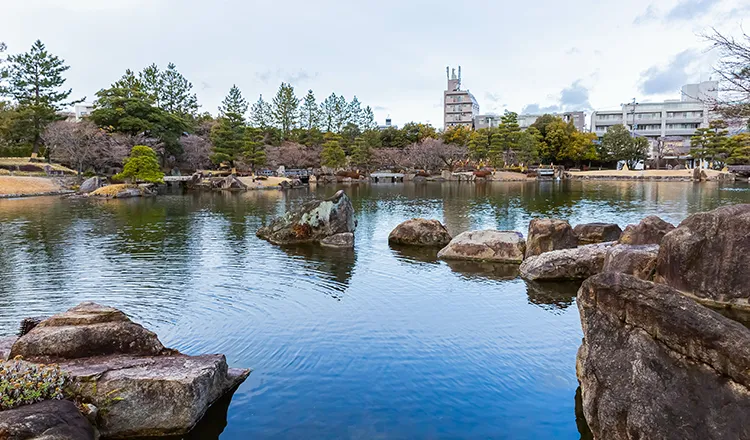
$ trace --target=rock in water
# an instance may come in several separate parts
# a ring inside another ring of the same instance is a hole
[[[347,232],[333,235],[325,238],[320,241],[321,246],[335,248],[354,248],[354,234]]]
[[[340,233],[353,233],[356,227],[356,221],[354,217],[354,211],[350,200],[342,190],[340,190],[329,199],[312,201],[304,204],[299,208],[289,212],[283,216],[274,219],[270,225],[262,227],[257,231],[257,236],[274,244],[280,245],[319,242],[325,238]]]
[[[389,243],[402,245],[423,246],[445,246],[450,242],[452,238],[443,224],[436,220],[430,220],[422,218],[413,218],[398,225],[389,235]]]
[[[71,386],[77,396],[99,408],[98,417],[100,431],[105,438],[120,438],[181,435],[188,433],[199,421],[214,402],[233,391],[249,375],[249,370],[229,369],[223,355],[188,356],[163,347],[155,334],[132,322],[120,310],[91,303],[84,303],[44,321],[13,343],[10,356],[22,355],[25,361],[49,363],[53,362],[70,375]]]
[[[617,224],[609,223],[588,223],[586,224],[580,224],[575,226],[574,233],[577,237],[578,243],[582,245],[616,241],[620,239],[622,232],[621,228]]]
[[[66,400],[48,400],[0,412],[0,439],[7,440],[27,440],[31,439],[48,440],[92,440],[96,438],[94,429],[89,422],[78,410],[74,403]]]
[[[576,237],[570,225],[567,221],[556,219],[532,219],[529,225],[525,257],[527,258],[551,251],[556,250],[574,248],[578,245]]]
[[[451,240],[449,244],[438,252],[438,258],[449,260],[472,260],[508,263],[519,263],[523,261],[525,250],[525,241],[522,234],[514,231],[479,230],[465,232],[460,234]]]
[[[584,337],[577,359],[577,375],[581,385],[583,410],[595,439],[620,440],[645,439],[675,440],[692,439],[733,440],[750,438],[750,425],[746,422],[750,399],[750,330],[742,325],[704,307],[680,294],[677,290],[623,274],[607,272],[584,281],[577,297]]]
[[[88,179],[83,182],[80,186],[78,192],[83,194],[87,194],[94,191],[103,185],[100,177],[96,176]]]
[[[607,252],[605,257],[602,272],[618,272],[634,276],[641,279],[650,280],[655,269],[659,249],[659,245],[625,245],[621,244],[610,247]]]
[[[607,251],[611,244],[606,243],[602,244],[587,245],[572,249],[556,250],[528,258],[522,263],[519,269],[522,277],[528,280],[573,280],[584,279],[601,272]]]
[[[50,359],[71,359],[119,353],[139,355],[160,355],[165,349],[154,333],[129,320],[125,314],[116,309],[92,303],[83,303],[65,312],[54,316],[38,324],[28,333],[16,341],[11,350],[10,358],[21,355],[25,360],[36,362],[44,362]]]
[[[621,235],[619,242],[623,244],[636,245],[659,244],[664,236],[675,228],[673,225],[663,220],[657,216],[648,216],[642,220],[638,225],[628,225]]]
[[[745,309],[750,308],[750,234],[750,204],[721,207],[712,211],[694,214],[687,218],[674,230],[665,236],[659,251],[655,281],[666,284],[709,304],[722,305],[730,305]]]

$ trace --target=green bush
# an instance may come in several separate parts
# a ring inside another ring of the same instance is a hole
[[[125,162],[122,173],[116,174],[113,178],[117,180],[129,180],[133,182],[138,182],[161,183],[165,174],[160,169],[157,156],[153,149],[147,146],[137,145],[132,148],[130,156]]]
[[[28,363],[16,358],[16,359],[0,363],[0,411],[14,408],[46,400],[61,400],[64,396],[64,389],[69,380],[68,375],[60,370],[57,365],[40,365]]]

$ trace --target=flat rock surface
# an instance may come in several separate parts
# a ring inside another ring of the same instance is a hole
[[[700,305],[671,288],[618,273],[608,272],[590,278],[583,283],[577,297],[584,335],[584,340],[577,357],[577,375],[581,384],[583,409],[594,438],[612,440],[651,439],[681,440],[686,439],[750,439],[750,425],[746,423],[750,400],[750,329]]]
[[[445,246],[450,242],[452,238],[444,225],[437,220],[420,218],[415,218],[406,221],[395,227],[389,235],[389,243],[402,245],[421,246]]]
[[[659,245],[629,245],[619,244],[609,248],[606,254],[602,272],[618,272],[634,276],[641,279],[650,280],[656,267],[656,263],[659,250]]]
[[[639,223],[635,225],[628,225],[623,232],[619,240],[619,243],[633,245],[659,244],[664,236],[675,228],[673,225],[663,220],[657,216],[652,215],[645,218]]]
[[[578,244],[577,239],[570,224],[566,221],[557,219],[532,219],[529,225],[526,246],[526,250],[525,257],[527,258],[551,251],[563,249],[575,248]]]
[[[519,263],[523,261],[525,250],[525,241],[522,234],[514,231],[480,230],[464,232],[453,238],[449,244],[438,252],[438,258],[445,259],[486,261],[506,263]]]
[[[612,243],[604,243],[583,246],[576,248],[551,251],[526,259],[519,268],[522,277],[528,280],[542,281],[547,280],[572,280],[585,279],[602,271],[605,256]]]
[[[66,400],[49,400],[4,411],[0,411],[0,440],[92,440],[96,439],[94,429],[87,419],[80,413],[74,403]]]
[[[623,231],[617,224],[611,223],[587,223],[585,224],[577,224],[573,230],[577,238],[579,245],[591,244],[615,241],[619,240]]]

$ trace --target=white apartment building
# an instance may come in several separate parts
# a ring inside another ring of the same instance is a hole
[[[553,116],[561,118],[566,123],[572,121],[578,131],[584,131],[585,127],[585,113],[582,111],[569,111],[571,112],[555,113],[548,113]],[[524,130],[531,126],[539,117],[544,116],[541,114],[520,114],[518,117],[518,122],[521,129]]]
[[[631,103],[622,105],[620,109],[612,110],[602,110],[591,113],[591,131],[601,138],[612,125],[623,124],[636,136],[642,136],[647,138],[653,147],[658,139],[668,140],[675,145],[681,143],[683,148],[676,148],[678,153],[683,154],[689,151],[690,143],[690,138],[698,128],[708,127],[711,117],[708,102],[718,97],[718,83],[714,81],[707,81],[697,84],[689,84],[682,87],[682,95],[680,100],[668,100],[663,102],[649,103]],[[653,148],[649,154],[653,155]]]
[[[446,68],[447,80],[447,90],[444,91],[444,129],[461,125],[472,129],[474,124],[474,119],[479,113],[479,105],[475,97],[467,90],[461,90],[461,67],[458,66],[458,77],[454,68],[451,75],[448,68]]]

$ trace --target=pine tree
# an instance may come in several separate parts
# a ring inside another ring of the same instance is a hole
[[[346,162],[346,156],[341,144],[341,140],[340,136],[330,132],[326,134],[326,141],[323,145],[323,148],[321,152],[321,165],[331,168],[338,168],[344,166]]]
[[[161,73],[161,87],[159,94],[158,103],[160,107],[168,112],[184,118],[194,118],[198,110],[197,96],[192,91],[192,84],[182,74],[177,71],[175,64],[169,63],[166,70]]]
[[[225,116],[229,114],[236,114],[243,122],[248,109],[248,103],[244,98],[239,88],[235,85],[233,85],[228,94],[222,102],[222,104],[219,108],[219,113],[221,116]]]
[[[155,63],[146,67],[139,73],[138,80],[141,85],[141,89],[148,95],[155,105],[161,107],[160,97],[163,86],[163,81],[161,73],[157,65]]]
[[[364,131],[364,127],[361,126],[362,114],[363,110],[359,101],[355,95],[352,100],[348,105],[347,110],[347,124],[350,123],[356,124],[359,127],[360,131]]]
[[[265,164],[266,160],[266,154],[263,142],[263,133],[261,129],[250,127],[246,127],[245,129],[243,150],[242,153],[244,161],[248,163],[254,171],[259,166]]]
[[[280,129],[282,141],[287,139],[292,129],[296,127],[299,116],[298,112],[299,100],[295,95],[293,86],[282,82],[273,100],[271,115],[276,126]]]
[[[114,178],[123,180],[128,179],[134,182],[140,182],[161,183],[163,179],[164,175],[160,168],[157,156],[153,149],[147,146],[137,145],[132,148],[130,156],[125,162],[122,172],[114,176]]]
[[[348,104],[344,96],[339,96],[336,101],[334,107],[335,111],[334,126],[334,131],[337,133],[341,133],[342,130],[350,120],[350,109]]]
[[[323,101],[320,106],[321,124],[325,132],[335,132],[337,120],[337,109],[338,99],[337,94],[333,93]]]
[[[313,128],[318,128],[320,120],[319,108],[312,90],[309,90],[303,101],[300,111],[300,123],[301,127],[307,130],[311,130]]]
[[[8,65],[5,69],[3,74],[7,79],[7,84],[0,85],[0,95],[8,96],[17,103],[21,117],[21,121],[28,138],[33,141],[33,154],[37,155],[42,144],[41,134],[49,123],[59,119],[58,112],[64,108],[81,102],[85,99],[68,101],[73,89],[59,90],[67,80],[62,76],[69,68],[62,59],[47,52],[46,46],[38,39],[32,46],[29,52],[8,57]]]
[[[361,119],[359,124],[362,131],[372,130],[377,129],[377,125],[372,108],[368,106],[361,112]]]
[[[272,122],[272,109],[270,104],[263,100],[262,95],[260,95],[259,100],[254,104],[253,104],[251,109],[250,124],[254,127],[264,129],[264,130],[271,126]]]

